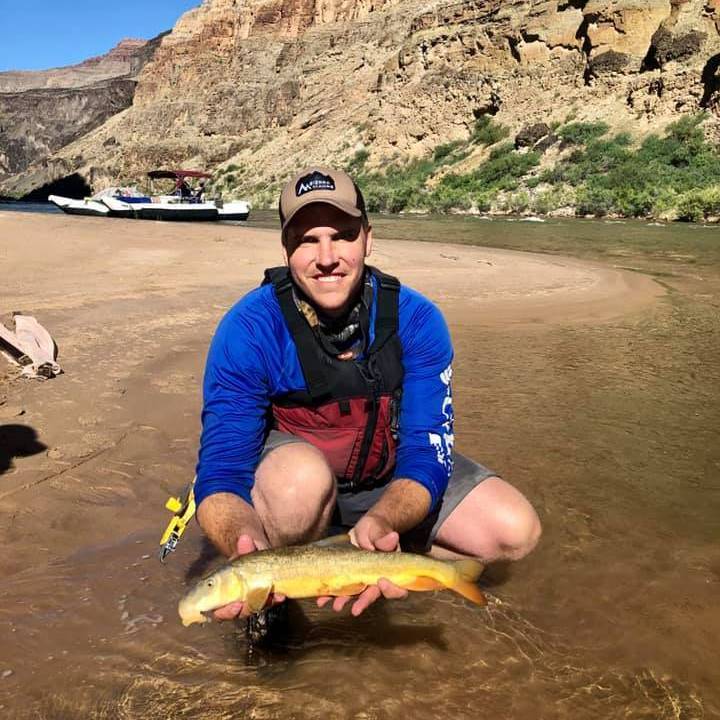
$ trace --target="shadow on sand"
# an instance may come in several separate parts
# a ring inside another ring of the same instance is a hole
[[[28,426],[13,424],[0,425],[0,474],[7,472],[13,465],[13,458],[31,456],[43,452],[48,447],[39,441],[36,430]]]

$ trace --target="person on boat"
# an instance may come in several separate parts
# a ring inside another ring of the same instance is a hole
[[[190,186],[184,178],[179,178],[174,193],[174,195],[178,196],[184,199],[190,198],[194,195]]]
[[[220,322],[210,347],[205,371],[201,437],[195,491],[198,521],[209,538],[226,557],[266,548],[313,541],[344,527],[359,548],[381,551],[405,549],[448,556],[472,556],[485,562],[520,559],[533,549],[541,534],[539,518],[526,498],[493,471],[454,451],[452,388],[453,346],[442,312],[421,294],[365,263],[374,242],[361,190],[345,172],[315,166],[299,173],[282,190],[279,206],[284,266],[266,270],[263,284],[243,297]],[[384,579],[353,599],[352,614],[358,615],[379,597],[402,598],[408,593]],[[216,619],[228,619],[247,612],[241,602],[216,610]],[[350,598],[336,598],[331,605],[339,612]]]
[[[198,185],[198,187],[194,194],[194,198],[196,202],[201,203],[204,201],[205,187],[205,181],[201,180]]]

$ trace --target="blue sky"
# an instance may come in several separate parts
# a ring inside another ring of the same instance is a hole
[[[93,56],[104,54],[125,37],[149,39],[164,31],[171,29],[178,18],[186,11],[201,4],[200,0],[102,0],[0,0],[0,71],[44,69],[75,64]]]

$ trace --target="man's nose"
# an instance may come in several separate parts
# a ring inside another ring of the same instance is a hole
[[[317,245],[317,264],[322,267],[330,267],[337,264],[337,257],[336,246],[332,239],[328,237],[324,238],[321,238]]]

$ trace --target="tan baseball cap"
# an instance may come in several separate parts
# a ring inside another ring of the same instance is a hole
[[[367,223],[367,217],[364,199],[359,188],[349,175],[343,171],[314,166],[305,169],[298,173],[286,183],[280,195],[279,210],[282,232],[284,232],[294,216],[304,207],[313,203],[326,203],[353,217],[362,217]]]

